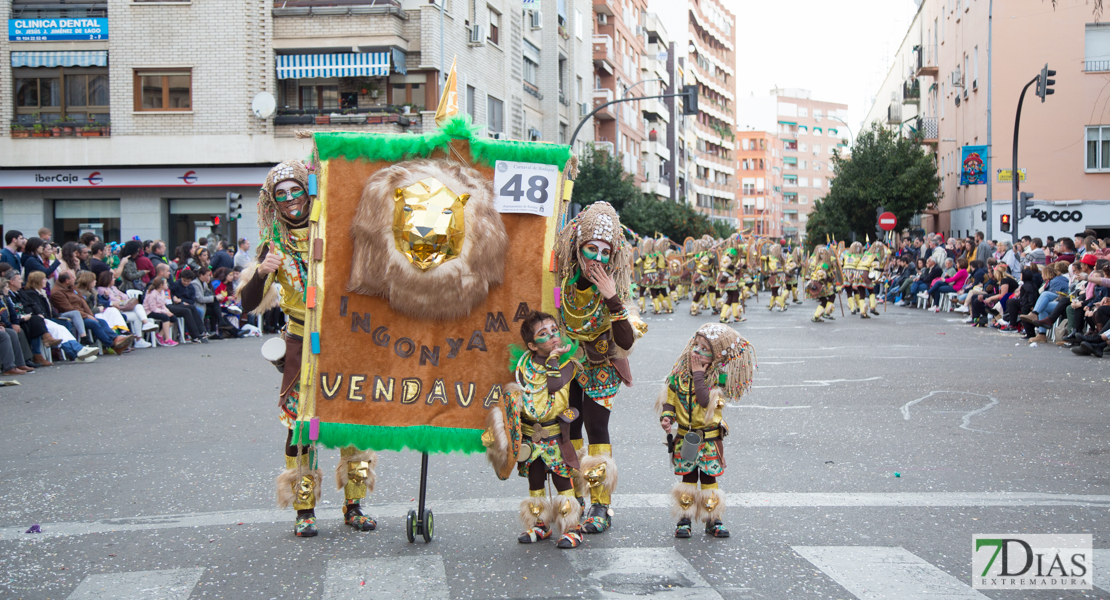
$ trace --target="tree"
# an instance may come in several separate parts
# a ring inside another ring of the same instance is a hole
[[[1096,21],[1100,18],[1103,10],[1103,0],[1094,0],[1091,2],[1093,15]],[[1056,9],[1058,4],[1059,0],[1051,0],[1051,3],[1054,10]]]
[[[833,178],[829,194],[822,200],[817,202],[807,224],[807,245],[811,247],[825,241],[825,234],[845,241],[853,232],[857,239],[876,234],[878,208],[894,213],[899,223],[906,224],[917,214],[935,204],[940,190],[940,180],[933,155],[920,146],[920,137],[906,138],[897,131],[886,130],[876,124],[858,136],[849,158],[842,158],[838,151],[832,160]]]
[[[584,207],[598,201],[608,201],[619,213],[622,224],[640,235],[654,237],[658,232],[679,243],[687,237],[699,237],[708,234],[718,237],[726,237],[734,231],[728,224],[720,221],[712,221],[705,215],[682,203],[657,200],[642,193],[631,175],[623,171],[620,161],[604,151],[590,151],[579,161],[579,172],[574,184],[573,201]]]

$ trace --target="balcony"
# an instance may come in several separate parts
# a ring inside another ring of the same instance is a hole
[[[334,112],[329,109],[314,110],[278,109],[273,119],[276,137],[288,137],[298,130],[306,129],[314,131],[354,131],[380,133],[407,133],[411,131],[419,132],[422,127],[422,116],[415,112],[407,114],[400,107],[390,107],[376,107]]]
[[[65,18],[70,19],[93,18],[102,18],[107,17],[107,1],[101,1],[81,2],[77,3],[60,0],[12,0],[10,19],[48,19]]]
[[[920,82],[915,79],[904,83],[902,91],[903,104],[920,105]]]
[[[657,120],[661,120],[668,123],[670,122],[670,111],[666,105],[659,99],[641,100],[641,108],[646,119],[653,122]]]
[[[527,81],[523,81],[523,90],[530,95],[540,100],[544,99],[543,98],[543,94],[536,85]]]
[[[110,137],[110,123],[65,121],[47,122],[17,122],[10,123],[10,134],[12,139],[35,138],[63,138],[86,137]]]
[[[593,141],[594,147],[595,152],[605,152],[611,156],[615,156],[615,146],[613,142],[607,141]]]
[[[666,198],[670,198],[670,187],[669,182],[657,177],[653,177],[641,183],[641,191],[645,194],[660,196]]]
[[[613,0],[593,0],[593,11],[598,14],[604,14],[610,17],[620,13],[614,9],[614,4]]]
[[[920,117],[916,120],[914,128],[917,134],[921,136],[922,143],[933,145],[937,145],[939,141],[938,124],[938,119],[935,117]]]
[[[657,155],[666,161],[671,161],[671,153],[664,142],[658,141],[648,141],[641,144],[641,148],[644,153]]]
[[[1086,60],[1085,65],[1084,72],[1105,72],[1110,71],[1110,60]]]
[[[915,46],[915,52],[917,56],[916,64],[915,77],[921,77],[926,76],[936,79],[939,74],[937,47],[933,45],[928,45],[924,46]]]
[[[601,69],[611,74],[614,72],[614,64],[613,41],[611,36],[607,35],[594,35],[592,43],[593,59],[595,68]]]
[[[888,106],[887,117],[887,123],[893,125],[900,125],[902,122],[902,104],[899,102],[893,102]]]
[[[606,88],[593,90],[593,104],[594,108],[613,100],[613,90]],[[616,115],[612,105],[599,110],[594,116],[600,120],[615,120]]]
[[[281,0],[280,5],[276,1],[272,12],[273,16],[306,16],[315,15],[320,16],[335,15],[339,16],[373,14],[392,14],[404,20],[410,17],[403,11],[401,0]]]

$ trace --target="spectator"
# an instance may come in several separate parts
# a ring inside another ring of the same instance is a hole
[[[81,338],[85,337],[88,332],[97,340],[112,347],[117,353],[121,353],[130,347],[133,340],[132,335],[115,335],[105,322],[94,317],[92,310],[76,289],[76,280],[67,274],[58,277],[57,283],[50,295],[50,302],[63,318],[71,318]],[[66,316],[76,314],[76,318]]]
[[[43,227],[38,230],[38,237],[44,240],[44,242],[52,243],[52,230],[45,227]]]
[[[121,286],[122,291],[135,290],[143,290],[145,286],[143,279],[144,275],[150,275],[147,271],[141,270],[137,263],[138,258],[141,257],[141,243],[133,240],[126,243],[120,250],[120,265],[112,272],[113,280],[117,278],[122,280]]]
[[[96,291],[97,276],[88,271],[83,271],[77,276],[75,288],[88,305],[96,318],[106,323],[114,332],[122,334],[130,331],[127,322],[119,309],[111,306],[109,299],[99,297]]]
[[[940,266],[945,264],[945,260],[948,256],[943,246],[938,238],[934,236],[930,243],[930,255],[933,259],[935,265]]]
[[[62,246],[61,253],[61,263],[55,274],[68,273],[76,277],[76,274],[82,270],[80,259],[80,245],[76,242],[67,242]]]
[[[21,369],[26,373],[35,371],[35,367],[26,338],[18,324],[18,320],[13,322],[14,314],[8,309],[5,299],[8,292],[8,279],[0,279],[0,338],[5,338],[5,343],[10,345],[11,359],[16,369]],[[0,352],[0,358],[4,358],[1,350]]]
[[[959,268],[952,274],[947,277],[937,279],[931,286],[929,291],[934,307],[934,312],[940,312],[940,296],[943,294],[954,293],[958,290],[962,290],[968,277],[968,262],[966,258],[960,258],[957,263]],[[949,263],[952,259],[947,259]]]
[[[1039,287],[1036,283],[1036,267],[1032,265],[1026,265],[1022,272],[1022,279],[1018,293],[1007,301],[1006,308],[1007,322],[1011,324],[1007,327],[1016,327],[1021,320],[1022,314],[1032,312],[1036,304],[1039,294]],[[1034,340],[1037,335],[1032,325],[1023,322],[1024,329],[1023,340]]]
[[[1076,248],[1075,244],[1071,238],[1064,237],[1059,240],[1056,247],[1057,256],[1057,260],[1066,262],[1070,264],[1074,262],[1076,258]]]
[[[207,337],[201,326],[202,314],[197,306],[195,291],[192,285],[197,276],[191,270],[186,269],[181,271],[177,280],[170,284],[170,291],[172,303],[166,306],[170,311],[177,316],[185,317],[180,313],[181,309],[188,309],[192,316],[186,318],[187,330],[192,342],[208,343]]]
[[[175,276],[179,277],[182,270],[189,268],[188,263],[192,258],[195,242],[190,242],[184,243],[175,250],[175,258],[171,266]]]
[[[1050,265],[1045,266],[1042,272],[1043,278],[1048,281],[1031,310],[1019,317],[1022,322],[1033,323],[1047,319],[1048,315],[1054,311],[1062,298],[1067,298],[1070,284],[1070,280],[1067,276],[1070,265],[1063,260]],[[1035,341],[1047,341],[1042,338]],[[1029,279],[1033,279],[1032,273]]]
[[[979,327],[987,327],[990,315],[999,316],[1010,296],[1017,292],[1018,286],[1017,282],[1009,273],[1008,267],[1004,263],[1000,263],[994,267],[992,281],[993,285],[985,286],[989,295],[977,296],[972,299],[972,306],[971,313],[974,324]]]
[[[998,251],[1000,255],[999,261],[1007,266],[1007,273],[1020,273],[1020,264],[1013,248],[1013,244],[1008,240],[1004,240],[998,243]],[[1011,291],[1016,291],[1016,289]]]
[[[7,330],[0,327],[0,375],[7,376],[14,376],[27,374],[33,370],[24,366],[20,366],[17,362],[17,355],[18,345],[13,347],[10,336],[7,335]]]
[[[197,277],[190,283],[192,287],[202,321],[206,323],[205,329],[206,333],[219,332],[221,311],[210,285],[213,273],[207,269],[202,269],[196,272]],[[206,252],[202,247],[198,252]]]
[[[112,270],[106,261],[107,245],[102,242],[98,241],[89,246],[91,255],[89,259],[89,270],[96,276],[103,272]]]
[[[1022,261],[1024,265],[1033,265],[1038,268],[1042,265],[1047,264],[1047,258],[1043,248],[1043,241],[1038,237],[1031,239],[1027,251],[1024,256]]]
[[[155,240],[151,245],[151,251],[147,256],[151,263],[155,265],[161,264],[170,265],[170,261],[166,256],[166,244],[161,240]],[[157,276],[156,271],[152,271],[155,277]]]
[[[172,279],[171,268],[167,263],[154,263],[155,267],[152,279],[158,277],[162,277],[168,282]]]
[[[198,275],[203,271],[209,270],[209,253],[207,248],[203,247],[200,247],[195,250],[192,257],[187,262],[188,267]]]
[[[238,241],[238,249],[234,256],[234,265],[236,268],[245,269],[250,264],[253,259],[249,253],[250,243],[246,238],[240,238]]]
[[[31,273],[27,278],[27,283],[20,295],[24,303],[24,308],[35,314],[43,317],[43,322],[51,336],[56,339],[64,357],[79,362],[91,362],[96,360],[100,352],[96,346],[83,346],[77,342],[70,330],[64,326],[57,320],[50,318],[53,313],[52,307],[45,290],[46,276],[41,272]],[[44,356],[49,349],[43,348]],[[43,342],[49,341],[44,335]]]
[[[895,302],[896,296],[904,297],[908,297],[909,288],[916,273],[912,253],[908,253],[897,258],[895,262],[896,266],[894,271],[892,271],[891,279],[886,296],[886,302]]]
[[[113,280],[110,273],[102,273],[98,276],[96,292],[98,297],[107,300],[109,307],[119,310],[122,315],[131,324],[131,331],[144,332],[157,329],[157,325],[148,317],[144,308],[139,302],[137,298],[133,298],[113,285]],[[147,348],[152,345],[142,339],[140,335],[133,345],[137,348]]]
[[[148,256],[147,249],[153,245],[150,241],[142,242],[138,250],[132,256],[132,261],[136,269],[143,274],[140,276],[141,286],[132,289],[144,289],[151,279],[155,270],[154,265]],[[127,243],[121,253],[121,255],[128,255],[128,247],[131,242]]]
[[[0,261],[9,264],[13,269],[20,270],[22,267],[21,255],[27,241],[21,232],[17,230],[10,230],[5,233],[4,239],[5,241],[5,247],[0,252]]]
[[[978,230],[975,234],[976,248],[973,256],[973,260],[978,260],[984,263],[987,259],[992,257],[993,251],[990,245],[985,239],[984,233]]]
[[[919,279],[910,287],[911,297],[915,296],[922,298],[926,298],[929,290],[933,282],[942,277],[943,273],[942,269],[938,266],[931,256],[926,262],[924,269],[919,272]]]
[[[23,265],[24,275],[28,275],[32,272],[41,271],[48,277],[52,275],[60,265],[60,261],[55,258],[50,252],[50,246],[46,244],[39,238],[34,237],[27,240],[22,257]],[[50,267],[45,266],[49,263]]]
[[[165,278],[155,277],[150,283],[144,296],[143,306],[149,317],[161,322],[161,332],[155,335],[157,340],[161,345],[174,346],[178,344],[172,338],[172,326],[175,319],[180,316],[186,320],[186,328],[191,318],[195,329],[195,316],[190,309],[182,309],[180,315],[170,310],[166,302],[169,284]]]
[[[82,244],[91,249],[92,245],[96,242],[100,241],[100,238],[95,234],[91,232],[85,232],[80,236],[78,241]]]
[[[234,267],[234,258],[230,251],[226,241],[222,240],[218,242],[218,250],[212,255],[210,263],[210,268],[214,271],[221,268],[226,268],[230,270]]]
[[[29,345],[32,365],[41,367],[48,366],[52,363],[44,353],[44,344],[47,351],[61,342],[50,334],[45,322],[46,317],[40,312],[36,314],[37,305],[31,306],[27,304],[23,293],[22,278],[19,273],[12,272],[6,280],[0,279],[7,282],[7,289],[6,296],[2,300],[9,312],[11,322],[21,330]]]

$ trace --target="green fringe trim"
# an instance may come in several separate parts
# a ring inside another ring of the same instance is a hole
[[[492,139],[479,134],[481,127],[471,125],[469,114],[450,118],[443,127],[419,135],[407,134],[387,134],[336,132],[319,132],[315,134],[315,143],[321,161],[337,158],[391,162],[428,157],[435,151],[445,149],[452,139],[464,139],[469,141],[471,158],[474,163],[492,167],[497,160],[550,164],[562,169],[571,156],[570,146],[551,144]]]
[[[316,443],[328,448],[341,448],[353,446],[361,450],[371,449],[377,451],[389,450],[400,451],[405,449],[429,453],[449,453],[453,452],[472,453],[486,452],[481,440],[482,430],[478,429],[448,428],[423,425],[404,427],[373,426],[344,423],[332,423],[320,421],[320,435]],[[294,431],[293,444],[309,444],[308,422],[299,421]]]

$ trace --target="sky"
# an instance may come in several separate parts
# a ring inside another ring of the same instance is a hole
[[[766,96],[773,87],[811,89],[813,99],[847,104],[849,108],[848,122],[853,132],[857,132],[892,64],[895,53],[901,43],[917,9],[914,0],[722,0],[737,18],[737,97]]]

